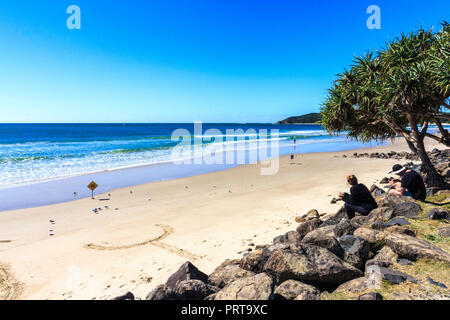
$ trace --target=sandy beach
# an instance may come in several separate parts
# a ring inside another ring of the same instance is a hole
[[[260,176],[259,165],[245,165],[222,171],[168,181],[151,183],[112,191],[95,197],[41,207],[0,212],[0,271],[4,280],[0,284],[1,299],[109,299],[131,290],[138,298],[143,298],[157,285],[164,282],[184,261],[189,260],[206,273],[211,273],[223,260],[242,257],[242,252],[256,245],[270,242],[274,236],[296,229],[294,218],[316,208],[321,213],[335,213],[343,203],[331,204],[330,200],[340,191],[347,191],[345,175],[354,174],[369,187],[387,174],[396,160],[341,157],[345,154],[352,155],[352,151],[298,154],[293,163],[287,155],[280,158],[280,171],[274,176]],[[402,139],[388,146],[372,148],[367,152],[384,151],[409,151]],[[428,151],[437,145],[429,142]],[[102,208],[96,214],[94,208]]]

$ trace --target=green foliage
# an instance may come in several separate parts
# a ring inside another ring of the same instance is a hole
[[[447,104],[450,91],[450,64],[449,25],[444,22],[441,31],[434,33],[430,30],[420,29],[409,34],[404,34],[389,43],[382,49],[376,52],[368,52],[364,56],[355,58],[349,69],[338,75],[321,109],[322,123],[330,133],[336,133],[347,130],[350,137],[361,141],[378,140],[382,141],[400,134],[411,142],[416,143],[425,136],[428,123],[450,118],[449,114],[441,111]],[[419,131],[418,125],[422,125],[425,130]]]

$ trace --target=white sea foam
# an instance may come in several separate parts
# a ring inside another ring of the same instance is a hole
[[[9,144],[0,144],[0,188],[33,183],[97,172],[146,165],[157,164],[186,159],[171,159],[171,150],[167,145],[170,141],[170,137],[163,136],[158,138],[150,137],[127,139],[98,140],[94,141],[32,142]],[[328,135],[325,130],[295,130],[286,132],[280,132],[279,137],[274,137],[270,135],[248,134],[235,134],[231,137],[238,139],[230,141],[226,139],[226,135],[213,135],[191,136],[195,138],[202,137],[213,142],[203,144],[203,148],[219,151],[221,149],[225,150],[227,146],[234,145],[236,151],[251,150],[262,148],[254,143],[263,138],[267,143],[278,141],[287,143],[290,137],[301,136],[311,136],[306,139],[297,139],[297,145],[312,144],[323,142],[342,141],[344,138],[333,139],[328,137],[322,140],[314,138]],[[192,153],[191,158],[205,156],[203,150],[199,153]],[[168,149],[156,149],[164,145]]]

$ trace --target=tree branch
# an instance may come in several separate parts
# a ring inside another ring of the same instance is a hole
[[[428,128],[429,122],[427,121],[426,120],[422,126],[422,132],[421,130],[420,135],[421,139],[424,139],[426,133]]]

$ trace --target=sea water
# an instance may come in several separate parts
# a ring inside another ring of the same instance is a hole
[[[125,124],[0,124],[0,210],[22,208],[71,200],[76,192],[77,197],[87,197],[91,193],[85,186],[94,179],[100,186],[95,192],[106,192],[113,189],[156,181],[166,180],[226,169],[243,163],[198,163],[175,165],[172,150],[180,141],[171,137],[176,129],[184,129],[191,133],[193,141],[203,141],[202,148],[209,148],[231,143],[238,150],[247,150],[246,162],[251,162],[250,149],[254,147],[253,143],[263,136],[269,143],[267,149],[277,146],[276,152],[260,152],[256,160],[297,153],[336,151],[375,146],[376,143],[364,144],[347,139],[345,133],[338,135],[330,135],[319,125],[233,124],[203,124],[200,134],[194,130],[194,124]],[[240,130],[244,132],[244,138],[236,136],[225,140],[226,130]],[[190,155],[194,158],[200,156],[194,152]],[[206,134],[214,129],[215,134]],[[245,134],[253,132],[259,134]]]

